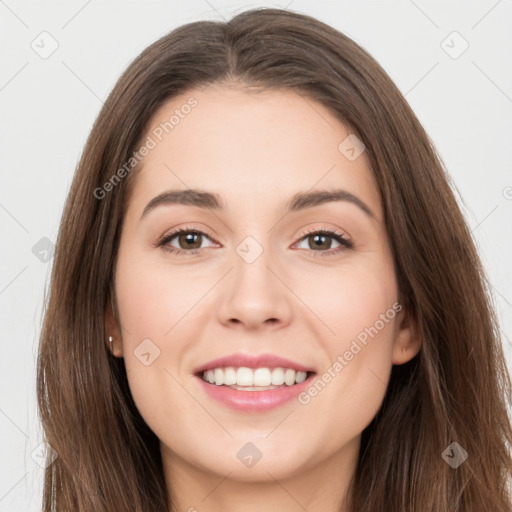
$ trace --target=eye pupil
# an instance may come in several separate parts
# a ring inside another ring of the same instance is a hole
[[[331,244],[331,238],[323,234],[316,234],[309,237],[314,240],[313,245],[314,243],[314,247],[320,248],[324,248],[329,249]],[[327,248],[322,246],[322,242],[317,243],[319,239],[324,239],[324,243],[326,239],[330,242],[327,244]]]
[[[185,242],[185,245],[192,243],[193,245],[194,241],[194,237],[195,238],[197,239],[195,241],[196,245],[191,247],[189,244],[187,248],[200,248],[201,244],[200,234],[198,233],[194,233],[188,232],[190,233],[181,234],[179,238],[180,246],[181,242]],[[199,242],[197,245],[197,240],[199,240]]]

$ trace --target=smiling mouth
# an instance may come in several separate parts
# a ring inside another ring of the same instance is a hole
[[[207,383],[222,388],[227,388],[242,391],[266,391],[275,389],[288,388],[298,385],[312,378],[317,373],[312,371],[300,371],[289,368],[279,367],[271,368],[267,367],[254,369],[247,367],[219,367],[197,372],[195,375]]]

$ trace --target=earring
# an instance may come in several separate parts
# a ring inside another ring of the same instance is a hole
[[[113,342],[113,338],[114,337],[110,336],[109,336],[108,340],[109,338],[109,343],[112,344]]]

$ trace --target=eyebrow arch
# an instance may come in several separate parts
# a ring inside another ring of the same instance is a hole
[[[167,191],[155,197],[146,205],[141,216],[141,219],[158,206],[177,204],[189,205],[212,210],[221,211],[226,210],[226,205],[222,198],[219,194],[204,191],[196,189],[187,189],[183,190],[175,190]],[[298,192],[285,204],[285,213],[295,212],[320,205],[330,202],[341,201],[347,201],[357,206],[365,213],[372,218],[376,219],[374,212],[358,197],[343,189],[334,189],[330,190],[320,190],[309,192]]]

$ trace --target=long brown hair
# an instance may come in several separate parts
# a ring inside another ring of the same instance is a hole
[[[309,16],[278,9],[255,9],[241,13],[227,22],[200,21],[181,26],[155,42],[131,63],[111,92],[95,123],[74,176],[62,216],[38,356],[38,404],[45,438],[59,456],[45,471],[43,511],[109,512],[169,510],[172,498],[165,485],[158,440],[141,417],[130,395],[123,359],[114,357],[106,347],[105,314],[115,295],[111,293],[120,233],[130,185],[138,168],[128,171],[100,198],[98,192],[133,155],[144,136],[150,118],[163,103],[178,94],[213,83],[234,82],[256,88],[287,88],[326,106],[362,140],[382,199],[386,226],[394,257],[402,304],[413,318],[423,345],[418,355],[405,365],[393,366],[391,378],[382,406],[371,424],[363,431],[359,460],[348,499],[350,512],[455,512],[512,512],[510,485],[512,430],[507,408],[512,392],[491,295],[472,237],[458,206],[441,158],[403,96],[377,62],[350,38]],[[466,451],[469,457],[454,470],[442,455],[454,441]]]

